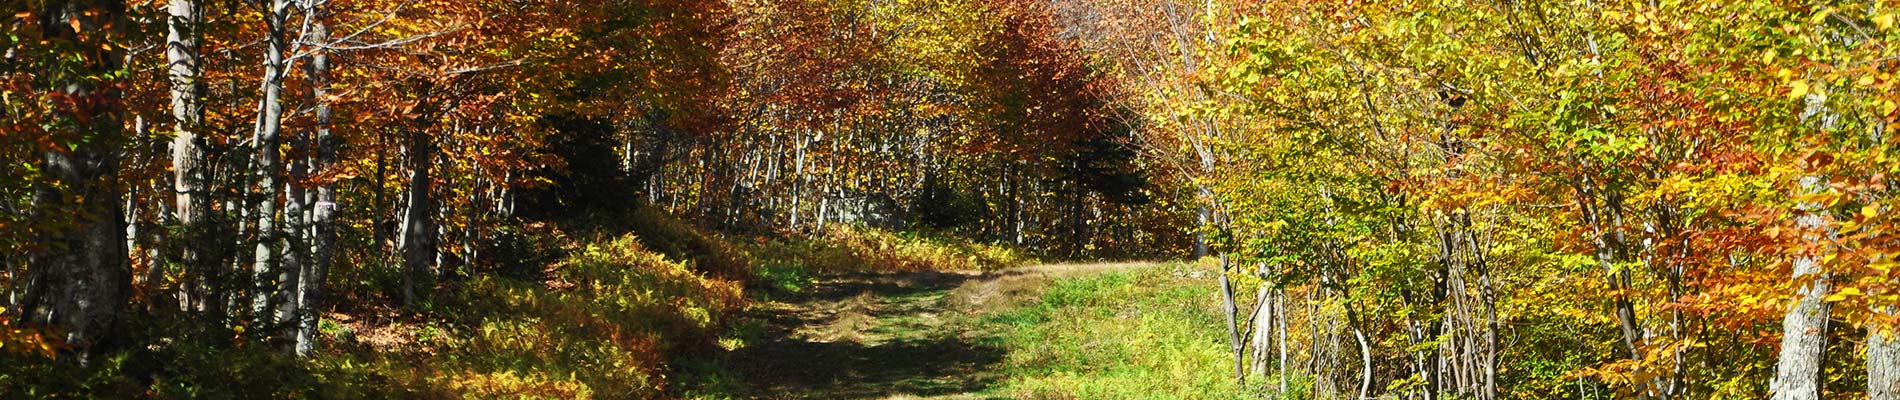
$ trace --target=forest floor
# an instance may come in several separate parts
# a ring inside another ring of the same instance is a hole
[[[965,399],[997,397],[985,394],[1005,378],[1007,349],[998,343],[1004,329],[980,322],[980,316],[1036,304],[1051,282],[1070,277],[1157,267],[1156,263],[1128,262],[1124,263],[1052,264],[992,271],[937,271],[851,274],[815,278],[808,287],[760,303],[752,311],[753,323],[744,328],[747,343],[727,355],[726,365],[746,386],[744,397],[768,399],[901,399],[924,398]]]

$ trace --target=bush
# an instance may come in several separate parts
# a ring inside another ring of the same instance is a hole
[[[478,397],[621,398],[648,398],[662,395],[667,389],[665,379],[668,361],[680,355],[710,351],[729,316],[736,315],[745,305],[738,282],[707,277],[644,247],[636,237],[627,235],[590,245],[558,264],[545,284],[490,277],[478,277],[459,293],[457,309],[472,318],[444,350],[446,373],[430,380],[451,392]]]

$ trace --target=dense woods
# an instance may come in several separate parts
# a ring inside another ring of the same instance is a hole
[[[1270,392],[1299,391],[1329,398],[1392,395],[1427,398],[1838,398],[1894,396],[1892,230],[1895,94],[1894,7],[1885,3],[1736,2],[1732,4],[1444,2],[1364,3],[1252,2],[1158,3],[1077,2],[1098,17],[1076,23],[1102,32],[1091,49],[1135,77],[1127,95],[1148,117],[1152,149],[1199,192],[1202,227],[1231,282],[1224,282],[1237,380],[1269,380]]]
[[[323,390],[344,397],[688,397],[689,359],[724,350],[749,301],[788,277],[812,271],[983,269],[1056,259],[1186,258],[1214,273],[1204,343],[1220,345],[1230,362],[1193,366],[1245,396],[1273,398],[1900,398],[1900,245],[1891,175],[1900,171],[1899,7],[1889,2],[1393,2],[1246,0],[551,0],[382,2],[350,0],[6,0],[0,77],[0,396],[306,397]],[[273,371],[224,381],[216,366]]]

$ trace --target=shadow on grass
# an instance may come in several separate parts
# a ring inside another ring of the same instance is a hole
[[[992,367],[1003,359],[1002,350],[949,338],[912,342],[895,342],[873,345],[851,342],[828,343],[793,340],[771,343],[734,355],[743,362],[734,368],[754,386],[756,398],[883,398],[900,394],[928,396],[981,391],[996,382]]]
[[[944,294],[970,280],[991,279],[1001,274],[972,275],[934,272],[891,274],[856,274],[825,278],[807,290],[784,297],[796,310],[765,310],[754,316],[767,323],[763,339],[729,354],[728,364],[752,389],[749,397],[765,399],[832,398],[841,399],[883,398],[900,395],[933,396],[981,391],[997,383],[999,366],[1004,360],[1004,350],[950,326],[921,322],[928,315],[943,312],[940,302]]]
[[[948,291],[970,281],[989,280],[1024,274],[1022,271],[987,271],[980,274],[930,271],[897,273],[858,273],[833,276],[803,292],[785,297],[788,301],[807,304],[822,301],[834,301],[865,294],[883,297],[898,297],[926,295]]]

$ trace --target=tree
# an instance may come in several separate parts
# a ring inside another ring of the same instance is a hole
[[[44,135],[28,168],[38,173],[27,214],[39,226],[25,263],[26,274],[17,304],[25,322],[64,331],[64,340],[83,362],[110,344],[124,309],[131,280],[119,195],[117,147],[124,139],[118,83],[124,55],[123,40],[129,29],[125,20],[126,4],[118,1],[48,1],[26,11],[13,32],[39,44],[15,43],[8,56],[22,61],[23,70],[7,71],[14,74],[47,73],[36,78],[35,92],[24,93],[47,111],[45,131],[17,133]],[[19,115],[16,107],[9,114]]]

